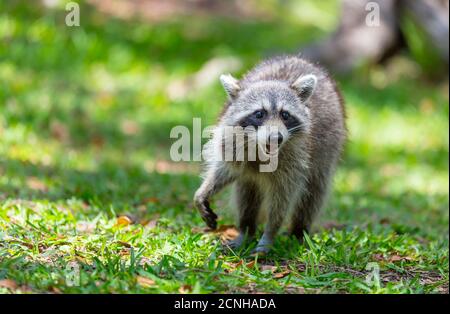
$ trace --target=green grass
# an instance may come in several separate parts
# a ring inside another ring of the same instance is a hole
[[[301,45],[325,35],[335,24],[335,3],[306,1],[289,8],[275,10],[269,18],[240,21],[208,16],[153,23],[120,20],[103,15],[83,4],[80,28],[65,27],[63,9],[50,10],[22,1],[2,1],[0,5],[0,42],[0,50],[0,293],[58,292],[71,293],[283,292],[296,293],[427,293],[448,292],[449,209],[448,146],[448,84],[423,81],[408,56],[401,56],[386,68],[364,69],[353,76],[339,79],[347,104],[350,139],[337,174],[332,195],[305,246],[281,234],[272,253],[264,260],[253,260],[248,253],[255,243],[239,252],[223,252],[218,234],[203,231],[204,224],[192,206],[191,199],[200,182],[198,162],[178,165],[169,161],[170,129],[179,124],[191,126],[193,117],[201,117],[205,124],[213,123],[226,97],[215,77],[207,86],[191,86],[179,97],[172,95],[210,59],[232,56],[242,64],[236,74],[242,73],[262,58],[274,52],[294,52]],[[233,216],[224,191],[214,202],[223,224],[233,224]],[[377,263],[381,273],[378,284],[369,285],[366,281],[371,263]],[[129,215],[134,223],[124,226],[117,223],[119,216]]]

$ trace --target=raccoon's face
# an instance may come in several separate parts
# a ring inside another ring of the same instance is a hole
[[[279,81],[261,81],[253,83],[243,89],[240,88],[239,82],[230,75],[222,75],[220,79],[224,88],[228,95],[231,103],[223,117],[225,124],[229,126],[237,126],[253,132],[256,136],[256,140],[260,147],[264,148],[265,153],[270,154],[277,153],[280,148],[291,139],[302,134],[308,133],[311,125],[309,108],[306,104],[313,92],[318,79],[313,75],[307,75],[299,77],[292,85]]]

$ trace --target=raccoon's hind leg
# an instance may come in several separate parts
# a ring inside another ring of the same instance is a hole
[[[328,190],[328,181],[326,180],[311,179],[307,184],[307,188],[305,190],[305,194],[298,200],[293,209],[291,224],[289,228],[289,234],[294,236],[302,242],[304,237],[304,233],[309,233],[314,219],[322,206]]]
[[[239,233],[238,237],[225,243],[228,246],[232,248],[238,248],[247,239],[252,238],[255,234],[257,225],[256,222],[262,199],[262,196],[257,186],[251,182],[239,180],[235,182],[235,200],[238,212],[238,218],[239,220],[238,225]]]

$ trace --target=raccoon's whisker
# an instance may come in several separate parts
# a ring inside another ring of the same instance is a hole
[[[291,133],[295,131],[303,128],[303,125],[299,125],[294,127],[293,127],[289,129],[286,130]]]
[[[288,131],[291,130],[296,129],[304,126],[300,125],[297,125],[293,127],[288,129]]]

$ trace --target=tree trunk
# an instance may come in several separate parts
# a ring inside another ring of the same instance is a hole
[[[449,25],[448,20],[448,0],[355,0],[343,0],[340,22],[336,30],[329,38],[305,48],[302,51],[303,56],[308,59],[319,62],[337,72],[348,72],[362,63],[380,63],[404,46],[400,25],[401,17],[407,9],[417,22],[425,31],[432,41],[444,60],[448,63]]]

